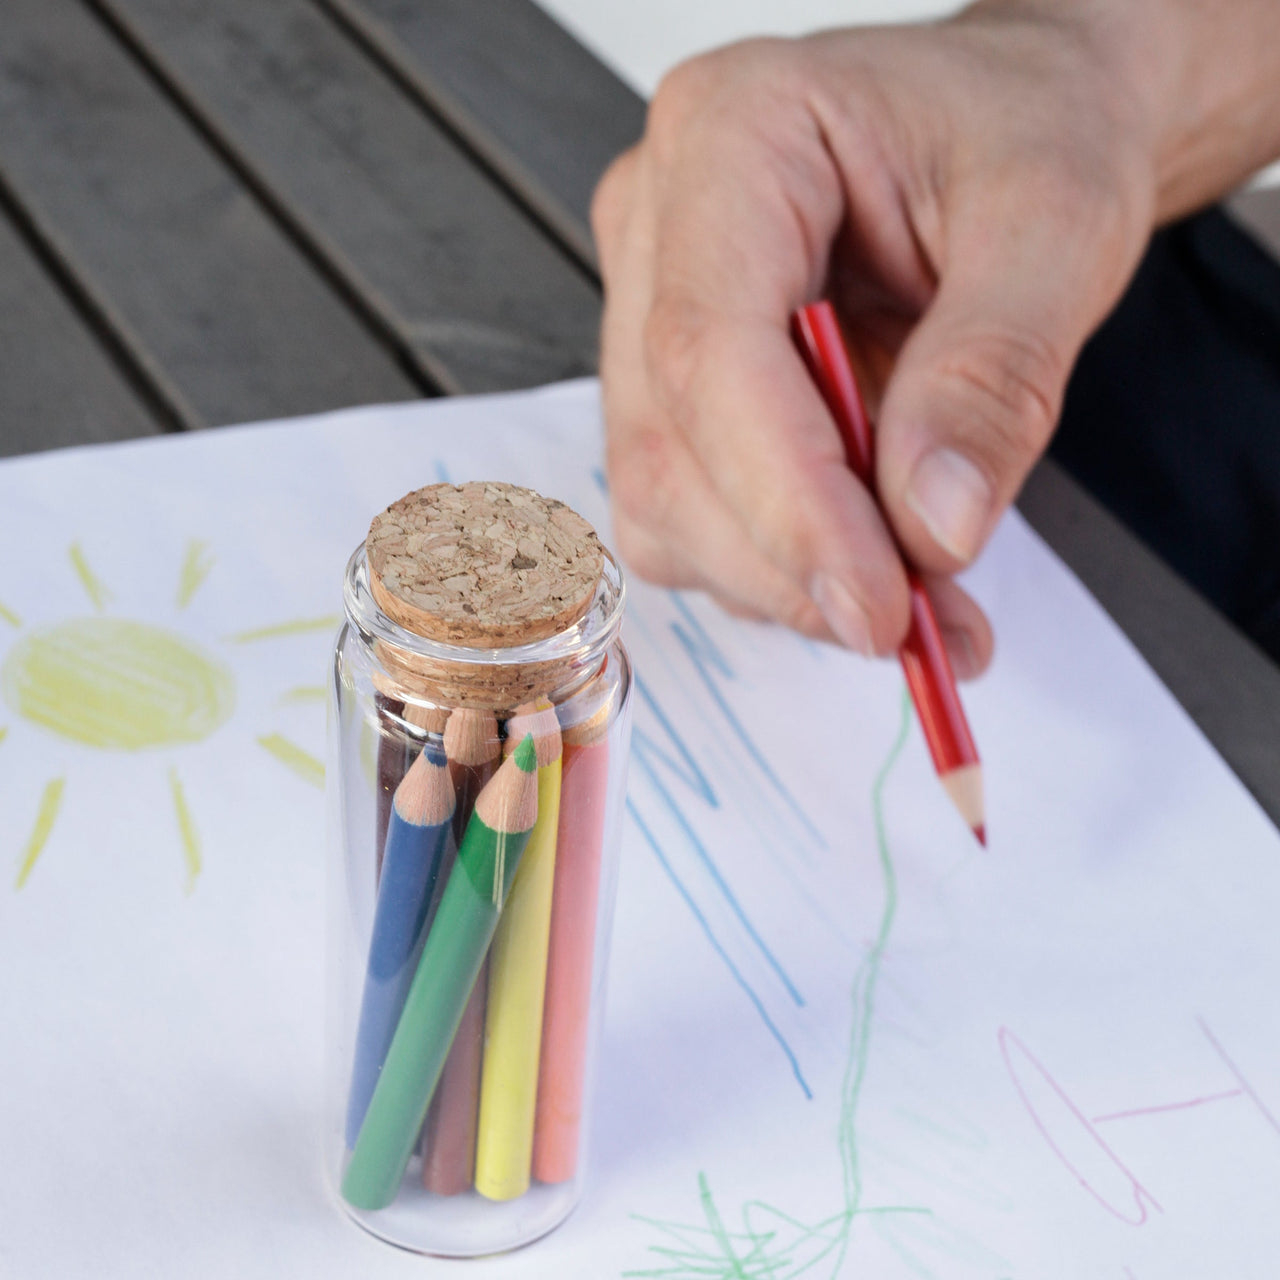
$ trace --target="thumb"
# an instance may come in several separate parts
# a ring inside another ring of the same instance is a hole
[[[969,233],[949,236],[948,261],[931,304],[903,347],[884,394],[877,437],[877,483],[889,520],[911,560],[927,571],[951,572],[975,558],[1048,442],[1057,423],[1066,381],[1083,341],[1117,298],[1130,263],[1108,273],[1099,261],[1098,240],[1065,228],[1059,219],[1023,217],[1002,226],[986,208]]]

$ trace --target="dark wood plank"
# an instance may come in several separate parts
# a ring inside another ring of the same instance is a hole
[[[1272,819],[1280,825],[1280,754],[1276,746],[1276,728],[1280,723],[1280,669],[1050,459],[1037,466],[1017,503],[1020,510],[1109,613]]]
[[[595,283],[442,129],[309,0],[109,0],[92,0],[153,63],[156,71],[234,152],[247,179],[278,201],[303,239],[326,257],[451,390],[500,390],[590,372],[595,363],[599,297]]]
[[[587,216],[592,189],[609,161],[641,136],[646,108],[644,100],[620,80],[531,0],[316,0],[348,24],[406,83],[518,189],[530,205],[585,262],[595,262]]]
[[[32,247],[0,207],[0,456],[84,443],[92,443],[157,434],[161,429],[159,422],[55,282]]]
[[[152,81],[85,7],[62,0],[6,0],[3,43],[0,47],[0,166],[10,189],[37,209],[89,277],[156,357],[180,393],[211,423],[313,411],[362,401],[402,399],[422,393],[420,385],[408,376]]]

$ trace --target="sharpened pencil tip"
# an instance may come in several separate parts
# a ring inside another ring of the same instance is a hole
[[[536,750],[533,735],[530,733],[525,735],[513,754],[513,758],[518,768],[527,773],[534,772],[537,766]]]
[[[980,844],[985,848],[987,845],[986,833],[984,823],[973,828],[973,831]]]

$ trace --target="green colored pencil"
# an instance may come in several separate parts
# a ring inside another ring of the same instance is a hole
[[[372,1211],[388,1206],[397,1194],[451,1044],[492,938],[520,859],[537,816],[536,750],[530,733],[479,794],[428,936],[402,1013],[343,1178],[342,1195],[353,1207]]]

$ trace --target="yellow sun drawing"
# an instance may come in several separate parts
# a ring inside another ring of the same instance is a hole
[[[70,563],[95,612],[34,630],[24,629],[21,616],[0,602],[0,621],[18,635],[0,663],[0,696],[11,712],[30,724],[79,745],[105,751],[171,750],[206,740],[226,722],[235,707],[236,685],[233,669],[191,638],[171,629],[106,614],[112,595],[92,570],[78,543],[69,548]],[[23,888],[55,827],[66,779],[58,776],[45,785],[32,831],[21,852],[14,888]],[[169,769],[169,785],[186,873],[187,893],[193,890],[202,866],[200,838],[176,766]],[[323,763],[278,732],[259,735],[257,743],[282,764],[315,786],[323,785]],[[189,604],[214,565],[206,543],[190,541],[180,570],[175,605],[179,612]],[[337,626],[336,616],[286,622],[225,637],[229,644],[240,645]],[[283,694],[282,701],[324,700],[322,686],[301,686]],[[0,743],[8,736],[9,726],[0,723]]]

